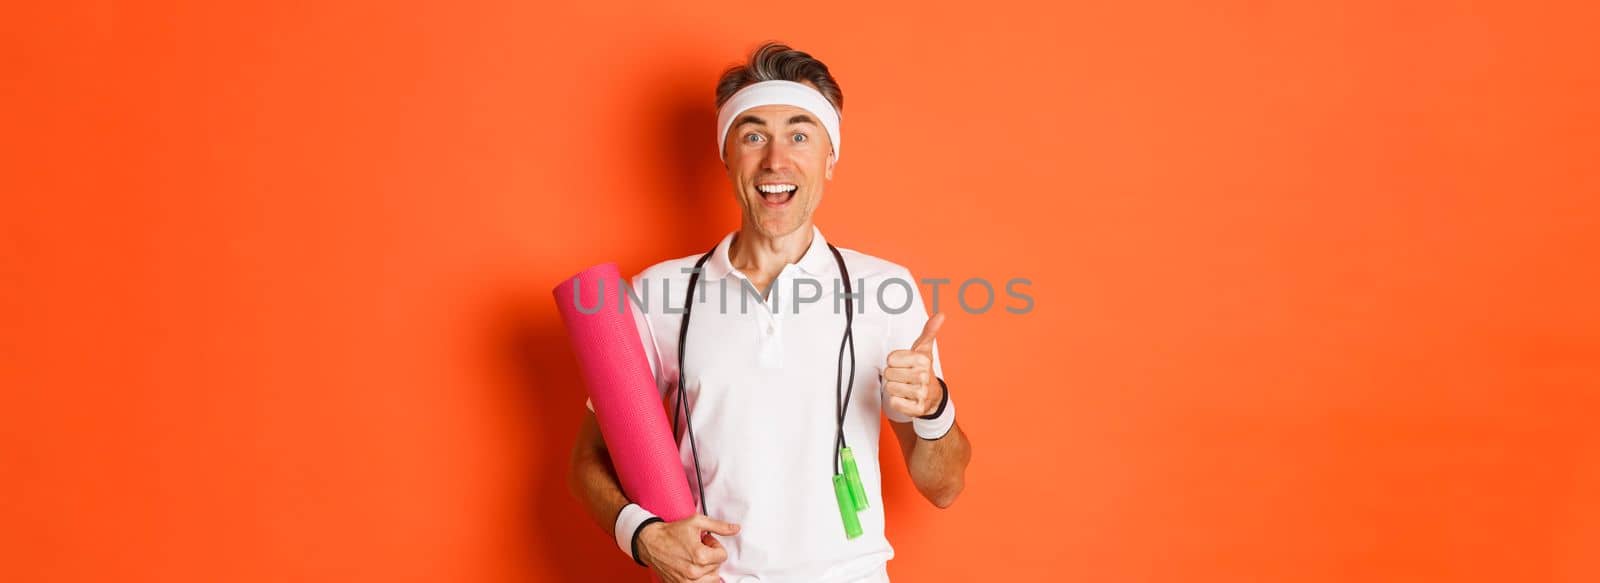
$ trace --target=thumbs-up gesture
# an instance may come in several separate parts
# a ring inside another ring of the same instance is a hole
[[[944,320],[944,314],[936,313],[927,322],[922,332],[909,349],[895,350],[888,355],[883,375],[885,390],[889,398],[888,406],[906,416],[917,417],[932,414],[944,398],[942,385],[935,380],[932,368],[933,357],[932,352],[935,338]]]

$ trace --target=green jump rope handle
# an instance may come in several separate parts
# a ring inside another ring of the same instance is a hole
[[[848,540],[859,537],[863,532],[845,476],[836,474],[832,476],[833,485],[841,516]]]
[[[842,463],[845,477],[854,506],[857,511],[865,510],[870,506],[857,469],[857,464],[850,448],[845,446],[841,451]]]

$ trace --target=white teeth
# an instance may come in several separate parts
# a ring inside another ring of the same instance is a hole
[[[791,184],[765,184],[756,186],[760,192],[769,194],[787,192],[796,190],[798,186]]]

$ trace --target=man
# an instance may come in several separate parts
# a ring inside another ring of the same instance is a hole
[[[811,220],[838,159],[842,92],[825,65],[805,53],[771,42],[755,51],[747,64],[729,69],[718,82],[719,140],[727,174],[742,210],[741,226],[708,253],[662,262],[634,277],[636,324],[679,441],[679,453],[703,514],[666,523],[624,497],[590,405],[573,452],[570,485],[602,528],[612,532],[622,551],[667,581],[882,582],[893,550],[884,537],[878,454],[880,411],[888,416],[917,490],[937,507],[949,507],[963,489],[970,448],[944,381],[935,339],[944,315],[928,317],[914,279],[904,267],[866,254],[829,246]],[[852,505],[843,485],[855,476],[866,501]],[[844,466],[844,445],[854,454],[856,472]],[[842,299],[846,280],[853,295]]]

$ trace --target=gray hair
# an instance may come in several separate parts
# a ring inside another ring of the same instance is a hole
[[[842,115],[843,103],[842,90],[823,62],[802,51],[796,50],[781,42],[769,41],[757,48],[746,63],[732,66],[723,72],[716,86],[716,104],[719,108],[738,91],[744,87],[761,81],[782,80],[812,84]]]

